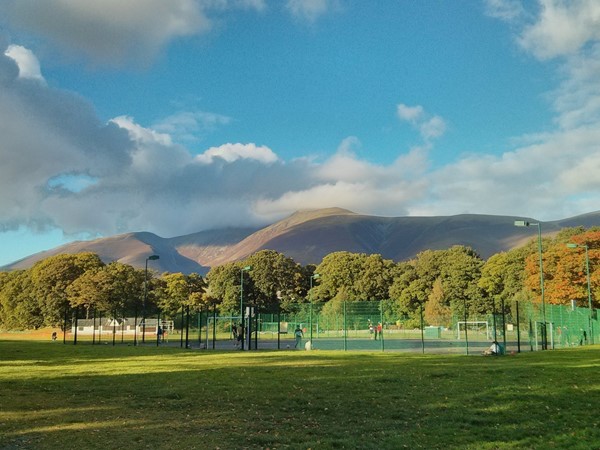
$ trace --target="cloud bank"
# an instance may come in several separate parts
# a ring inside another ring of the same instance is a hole
[[[119,116],[106,123],[99,121],[91,105],[78,95],[46,85],[35,54],[24,47],[0,42],[0,161],[0,231],[25,227],[42,230],[56,227],[70,234],[84,233],[106,235],[136,230],[148,230],[166,237],[226,226],[263,225],[300,209],[338,206],[362,213],[389,216],[473,213],[527,216],[549,220],[598,209],[600,150],[600,51],[595,20],[582,21],[576,33],[566,30],[573,19],[597,12],[593,1],[541,1],[538,16],[526,18],[515,2],[488,1],[490,14],[514,23],[516,43],[531,57],[558,62],[561,80],[552,94],[557,130],[524,137],[517,146],[499,155],[472,154],[442,168],[431,169],[430,154],[437,140],[442,139],[451,120],[428,111],[427,105],[409,104],[394,98],[397,107],[388,113],[397,119],[397,127],[409,123],[420,137],[423,145],[400,149],[391,164],[375,164],[358,156],[360,137],[348,136],[328,158],[307,157],[285,162],[267,143],[233,142],[203,150],[198,156],[184,146],[186,130],[226,125],[233,119],[206,112],[174,116],[152,125],[138,124],[133,117]],[[141,31],[158,20],[154,13],[116,24],[115,41],[101,44],[73,43],[72,29],[53,30],[50,21],[58,11],[80,22],[88,19],[99,35],[107,31],[108,16],[101,14],[89,19],[74,0],[36,1],[5,2],[0,9],[15,21],[78,46],[78,50],[98,58],[110,57],[110,45],[126,42],[121,58],[141,44],[149,56],[174,38],[211,29],[206,11],[221,8],[248,8],[259,11],[267,7],[265,1],[156,1],[163,18],[157,30]],[[317,12],[333,4],[329,2],[287,2],[294,14],[302,14],[301,6]],[[132,16],[138,2],[108,2],[112,12]],[[26,17],[34,5],[40,8],[38,17]],[[566,42],[561,48],[546,45],[554,41]]]

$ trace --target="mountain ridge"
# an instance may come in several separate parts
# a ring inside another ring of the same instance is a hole
[[[229,228],[210,230],[165,239],[151,232],[134,232],[86,241],[77,241],[23,258],[0,269],[5,270],[24,269],[47,257],[62,253],[77,253],[88,251],[96,253],[106,262],[117,261],[141,268],[145,267],[147,256],[154,254],[160,255],[160,259],[151,262],[148,267],[163,272],[206,273],[211,267],[242,259],[262,249],[276,250],[302,264],[317,264],[328,254],[337,251],[381,254],[384,258],[396,261],[406,260],[427,249],[436,250],[448,248],[454,245],[463,245],[471,247],[484,258],[524,244],[537,236],[537,226],[529,230],[515,227],[514,220],[522,220],[537,223],[536,219],[510,216],[463,214],[450,216],[392,217],[362,215],[340,208],[328,208],[298,211],[283,219],[262,228]],[[541,223],[543,235],[555,235],[561,228],[580,226],[587,228],[600,225],[600,210],[569,218]]]

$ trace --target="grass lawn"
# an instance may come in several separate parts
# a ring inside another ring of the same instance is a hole
[[[503,357],[419,355],[398,353],[302,351],[218,352],[167,348],[100,345],[64,345],[60,342],[3,339],[0,343],[0,449],[241,449],[245,448],[336,449],[420,449],[585,449],[600,448],[600,345]]]

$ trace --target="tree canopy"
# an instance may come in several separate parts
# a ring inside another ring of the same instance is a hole
[[[324,311],[339,309],[342,302],[391,300],[386,316],[407,324],[417,324],[422,308],[428,323],[446,323],[467,309],[469,314],[486,314],[503,304],[508,311],[513,300],[541,301],[540,255],[536,238],[524,246],[493,255],[485,262],[472,248],[458,245],[442,250],[425,250],[409,261],[394,262],[376,254],[334,252],[324,257],[320,264],[303,266],[291,258],[272,250],[262,250],[243,260],[212,267],[205,278],[197,274],[167,273],[160,275],[140,270],[119,262],[104,263],[97,254],[89,253],[56,255],[42,260],[29,269],[0,273],[0,326],[4,329],[23,329],[60,325],[68,308],[80,308],[88,314],[94,309],[115,315],[140,313],[143,306],[149,312],[157,308],[164,317],[172,317],[184,308],[216,307],[222,315],[239,315],[241,302],[258,307],[263,312],[295,312],[311,301],[325,303]],[[545,237],[541,243],[545,301],[551,304],[568,304],[574,300],[580,307],[588,304],[588,267],[592,303],[596,308],[600,291],[600,229],[566,228],[553,237]]]

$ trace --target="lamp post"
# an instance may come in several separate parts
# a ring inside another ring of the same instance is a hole
[[[543,251],[542,246],[541,223],[532,223],[525,221],[518,220],[514,222],[514,226],[521,227],[537,226],[538,230],[538,250],[539,256],[540,278],[541,299],[542,313],[543,322],[542,329],[542,349],[547,350],[546,322],[545,305],[544,279],[543,274]]]
[[[240,331],[242,334],[241,345],[241,349],[244,350],[244,343],[245,339],[244,335],[246,331],[246,325],[244,321],[243,306],[243,275],[244,271],[249,271],[253,268],[250,266],[246,266],[241,269],[240,276],[240,322],[242,326]]]
[[[577,248],[581,247],[585,249],[586,268],[587,282],[588,305],[589,307],[589,320],[588,327],[589,329],[590,343],[593,344],[593,340],[592,319],[592,301],[591,292],[590,273],[589,262],[588,245],[584,244],[566,243],[568,248]]]
[[[142,324],[142,343],[145,343],[145,336],[146,314],[146,307],[147,293],[148,263],[149,259],[153,261],[160,259],[159,255],[154,254],[146,258],[145,263],[145,268],[144,291],[143,301]]]
[[[312,319],[312,313],[313,307],[312,296],[313,280],[320,278],[320,274],[316,273],[314,273],[310,278],[310,288],[309,292],[310,308],[309,324],[310,328],[310,346],[312,350],[312,342],[313,338],[312,334],[313,330]]]

